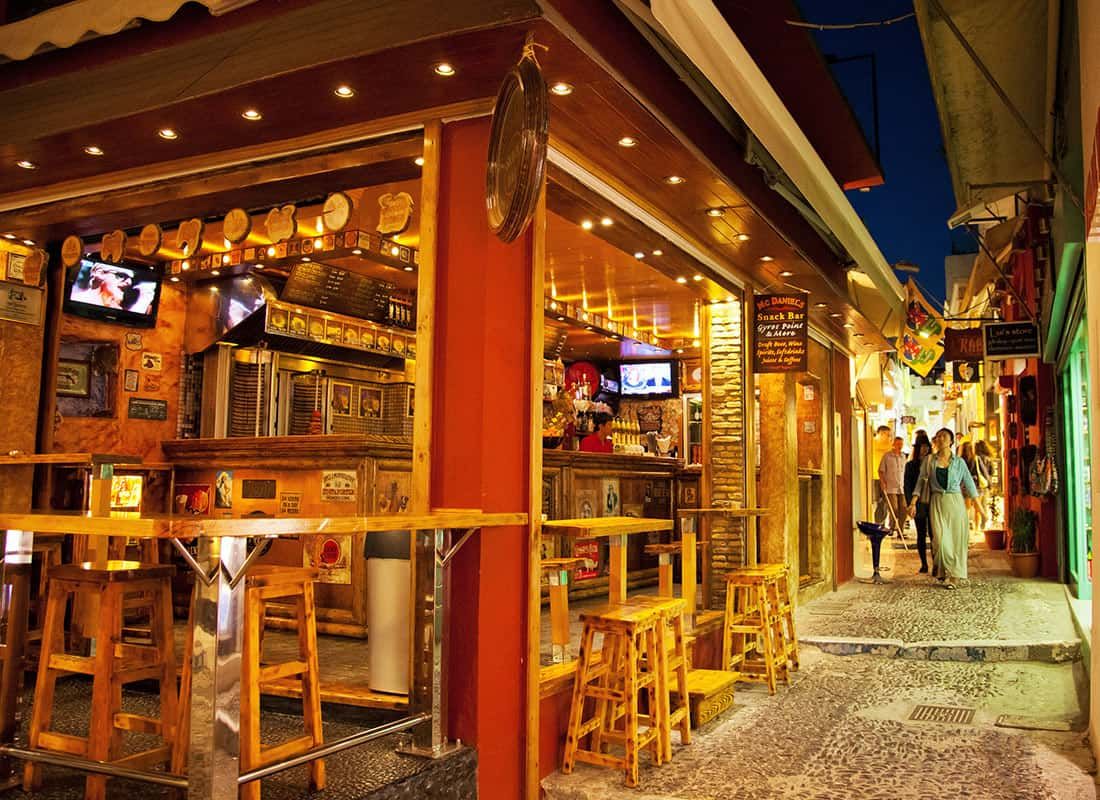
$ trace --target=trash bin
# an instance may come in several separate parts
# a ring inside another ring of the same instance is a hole
[[[369,642],[368,654],[369,688],[374,691],[407,695],[409,688],[410,602],[410,558],[411,536],[407,530],[367,533],[365,548],[367,563],[367,615]]]

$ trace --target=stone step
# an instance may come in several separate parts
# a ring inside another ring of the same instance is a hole
[[[992,640],[906,642],[893,639],[866,639],[843,637],[802,636],[799,644],[813,646],[824,652],[836,655],[850,655],[867,654],[885,657],[916,660],[971,662],[998,662],[1015,661],[1049,663],[1065,663],[1081,660],[1081,640],[1030,641]]]

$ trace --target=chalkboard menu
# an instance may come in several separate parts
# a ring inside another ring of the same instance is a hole
[[[753,353],[754,373],[764,373],[801,372],[807,369],[808,337],[807,294],[799,293],[755,295],[753,325],[754,330]]]
[[[986,360],[1001,360],[1011,358],[1037,357],[1040,353],[1040,339],[1038,325],[1030,321],[985,323],[982,327]]]
[[[369,320],[382,321],[388,318],[390,296],[396,289],[395,284],[366,276],[344,269],[315,262],[301,262],[294,266],[280,299],[284,302],[303,305]]]

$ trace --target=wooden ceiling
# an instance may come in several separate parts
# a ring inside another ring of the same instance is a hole
[[[0,201],[61,183],[76,182],[173,160],[316,133],[359,122],[494,95],[502,75],[515,63],[528,32],[549,49],[538,53],[548,82],[566,81],[574,88],[568,96],[552,95],[551,143],[573,160],[606,177],[607,182],[684,237],[701,247],[718,268],[701,264],[656,239],[651,231],[592,192],[578,193],[564,176],[559,182],[568,191],[553,201],[557,218],[551,225],[549,278],[561,293],[583,292],[619,313],[638,306],[639,321],[685,339],[693,333],[694,302],[724,298],[733,276],[755,290],[805,290],[812,294],[814,323],[860,353],[865,349],[855,332],[878,348],[890,347],[848,301],[846,284],[833,265],[811,266],[706,159],[667,129],[640,101],[545,19],[432,39],[251,82],[232,89],[22,143],[0,143]],[[59,218],[60,205],[0,213],[0,231],[40,241],[57,240],[64,224],[87,235],[149,221],[133,200],[141,192],[129,189],[130,201],[85,203],[78,212]],[[227,205],[199,194],[180,199],[165,191],[153,216],[176,220],[195,212],[196,204]],[[349,172],[347,181],[319,172],[294,190],[316,196],[328,190],[374,182]],[[618,221],[611,231],[583,238],[579,215],[610,215]],[[663,264],[647,269],[633,258],[635,243],[645,241],[644,252],[664,250]],[[262,199],[240,184],[233,203],[253,207]],[[349,101],[336,97],[331,90],[346,82],[358,91]],[[441,60],[455,65],[454,77],[441,77],[431,69]],[[684,288],[671,281],[679,273],[705,278]],[[156,135],[165,126],[179,131],[179,139],[167,142]],[[254,123],[240,117],[250,107],[264,116]],[[39,169],[23,170],[14,165],[20,158],[34,161]],[[87,156],[82,148],[93,144],[103,149],[103,156]],[[391,181],[412,177],[400,172],[372,177]],[[637,145],[629,148],[617,144],[622,136],[632,137]],[[674,174],[684,180],[674,185],[664,180]],[[721,209],[719,216],[708,216],[707,209]]]

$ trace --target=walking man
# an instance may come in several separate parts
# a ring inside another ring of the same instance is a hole
[[[878,472],[880,488],[887,503],[892,512],[891,526],[896,528],[898,535],[903,537],[908,508],[904,494],[904,482],[905,460],[903,453],[904,440],[900,437],[895,437],[890,451],[883,455]]]

